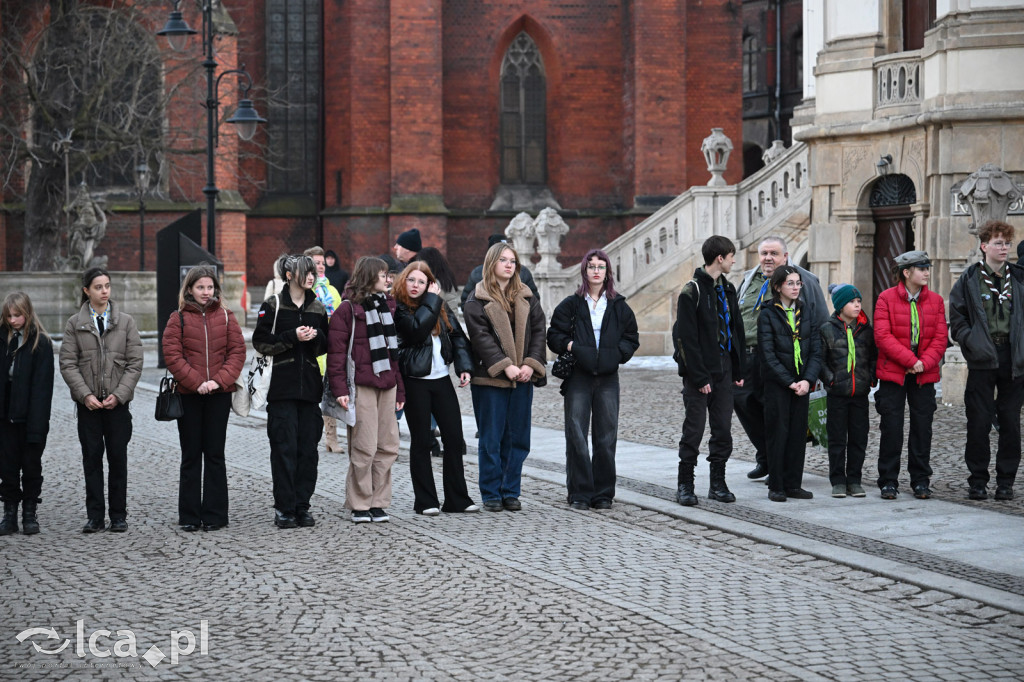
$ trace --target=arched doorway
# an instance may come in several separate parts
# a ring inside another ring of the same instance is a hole
[[[912,180],[904,174],[881,177],[873,186],[869,201],[875,225],[873,260],[873,292],[872,301],[876,301],[881,292],[893,285],[893,267],[897,255],[915,248],[915,238],[913,230],[913,214],[910,206],[916,203],[916,190]]]

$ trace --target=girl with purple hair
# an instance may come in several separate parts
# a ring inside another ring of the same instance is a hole
[[[570,352],[576,360],[572,374],[562,382],[561,392],[564,397],[568,502],[573,509],[610,509],[615,495],[615,455],[619,406],[618,366],[629,361],[639,346],[638,328],[635,316],[624,297],[616,293],[610,259],[604,251],[592,248],[580,262],[581,283],[577,291],[563,299],[553,312],[547,338],[548,348],[556,354]],[[587,439],[592,421],[593,458],[588,451]]]

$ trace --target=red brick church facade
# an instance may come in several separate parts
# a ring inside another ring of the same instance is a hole
[[[712,127],[723,127],[739,149],[742,138],[741,22],[739,0],[607,0],[600,2],[522,0],[227,0],[223,3],[238,31],[223,42],[265,89],[255,105],[270,122],[257,138],[270,151],[265,155],[220,156],[219,164],[235,162],[238,172],[218,166],[218,185],[237,190],[249,210],[219,213],[218,244],[234,244],[225,269],[246,271],[251,286],[265,281],[279,252],[296,251],[318,242],[337,251],[347,268],[357,256],[388,251],[398,232],[419,227],[425,244],[445,250],[460,279],[480,260],[489,234],[502,230],[520,209],[556,205],[572,229],[564,241],[562,263],[568,265],[589,248],[606,244],[691,185],[705,183],[709,177],[699,146]],[[108,239],[124,238],[127,248],[104,244],[112,269],[138,269],[138,252],[131,249],[137,215],[129,203],[111,219]],[[202,206],[203,195],[173,196],[176,187],[198,189],[201,183],[173,183],[167,202],[149,209],[154,231],[192,206]],[[8,215],[3,258],[8,269],[17,269],[16,217]],[[200,115],[193,106],[168,109],[167,129]],[[742,179],[739,153],[725,177],[731,183]],[[181,5],[190,24],[200,23],[192,2]],[[153,8],[152,29],[166,18],[165,8]],[[235,95],[221,98],[229,106]]]

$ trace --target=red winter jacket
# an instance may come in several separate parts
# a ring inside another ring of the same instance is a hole
[[[347,355],[352,322],[354,318],[355,326],[352,354],[355,370],[354,382],[356,386],[367,386],[382,390],[397,387],[396,402],[405,402],[405,393],[404,384],[398,366],[398,350],[391,351],[391,370],[375,375],[372,369],[369,341],[367,336],[366,315],[364,308],[346,299],[335,311],[330,320],[328,338],[327,374],[333,396],[340,397],[349,395],[347,383]],[[393,317],[397,306],[395,299],[388,295],[387,302]]]
[[[940,364],[947,346],[947,327],[943,298],[926,287],[922,288],[917,304],[920,327],[918,351],[916,356],[911,350],[911,309],[905,285],[901,282],[896,286],[883,291],[876,302],[873,323],[875,340],[878,351],[876,372],[878,379],[903,384],[908,370],[920,359],[923,364],[924,370],[917,376],[917,382],[924,384],[937,382],[940,378]]]
[[[234,392],[235,381],[242,371],[246,355],[246,346],[240,327],[232,313],[221,307],[219,300],[211,300],[204,311],[195,301],[188,300],[182,313],[184,320],[184,337],[182,333],[182,324],[177,311],[172,313],[165,328],[162,341],[164,358],[167,369],[178,383],[178,392],[185,394],[196,393],[201,384],[209,380],[215,380],[219,385],[217,392]]]

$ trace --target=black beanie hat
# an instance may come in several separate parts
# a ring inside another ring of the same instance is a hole
[[[418,252],[422,249],[422,245],[420,233],[418,229],[414,228],[401,233],[397,238],[396,243],[406,249],[413,252]]]

